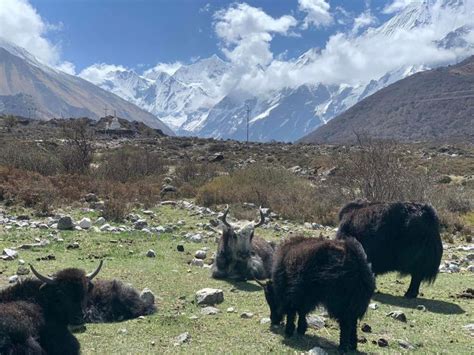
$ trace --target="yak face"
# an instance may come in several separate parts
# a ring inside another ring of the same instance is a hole
[[[276,297],[272,281],[271,280],[264,284],[259,283],[263,288],[265,293],[265,297],[270,309],[270,317],[272,325],[277,325],[281,323],[284,315],[282,311],[281,307]]]
[[[103,261],[93,273],[86,275],[84,271],[80,269],[72,268],[61,270],[52,278],[40,274],[30,265],[33,272],[43,283],[40,288],[43,302],[46,305],[45,310],[49,317],[59,324],[69,326],[71,331],[81,331],[85,330],[85,311],[87,299],[87,295],[93,287],[91,280],[99,273]]]
[[[251,223],[241,226],[225,227],[223,233],[223,237],[225,241],[225,249],[230,253],[232,260],[238,260],[242,261],[246,260],[251,256],[252,246],[252,241],[254,234],[254,225]]]

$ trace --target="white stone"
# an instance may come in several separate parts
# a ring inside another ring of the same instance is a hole
[[[202,250],[197,250],[195,254],[195,258],[200,259],[206,259],[207,255],[206,251]]]
[[[213,305],[221,303],[224,301],[224,294],[222,290],[218,289],[209,288],[205,288],[198,291],[197,291],[195,296],[197,305]]]
[[[91,228],[92,226],[92,224],[90,218],[84,217],[86,218],[81,219],[78,224],[80,228],[87,230]]]

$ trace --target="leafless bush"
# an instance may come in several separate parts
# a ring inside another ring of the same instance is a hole
[[[207,206],[230,203],[240,203],[249,202],[270,208],[285,217],[303,221],[319,222],[326,224],[335,224],[336,212],[339,205],[335,204],[330,193],[316,188],[306,180],[298,177],[282,168],[253,166],[246,169],[236,171],[226,176],[219,176],[200,188],[196,197],[198,202]]]
[[[143,148],[127,146],[115,150],[105,156],[98,170],[98,175],[106,179],[110,180],[123,182],[132,181],[145,177],[161,175],[167,172],[167,166],[159,153],[153,152]]]
[[[59,155],[63,166],[66,172],[71,173],[84,173],[88,170],[93,158],[94,149],[93,148],[93,131],[89,128],[88,119],[76,119],[62,122],[62,134],[65,140],[64,144],[61,148]]]
[[[339,156],[339,169],[337,181],[341,189],[350,199],[359,198],[365,198],[372,201],[426,201],[426,193],[429,183],[428,173],[425,169],[414,164],[404,153],[402,147],[393,141],[379,140],[358,136],[358,146],[351,148],[347,148],[344,154]]]
[[[11,140],[6,140],[0,144],[0,165],[20,169],[27,171],[36,172],[47,176],[56,174],[62,170],[62,166],[57,156],[55,148],[46,146],[40,143],[24,143],[18,140],[13,139]]]

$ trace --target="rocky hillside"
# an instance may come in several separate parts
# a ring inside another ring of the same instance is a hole
[[[347,111],[318,129],[300,141],[310,143],[340,143],[354,141],[356,132],[379,138],[389,138],[402,141],[457,140],[474,141],[474,56],[459,64],[419,73],[397,82],[365,99]]]
[[[141,121],[154,128],[160,129],[167,134],[173,134],[173,132],[155,116],[114,94],[104,90],[79,77],[70,75],[47,66],[40,62],[27,51],[8,42],[0,39],[0,113],[13,114],[40,119],[49,119],[55,117],[89,117],[97,120],[103,115],[105,106],[110,114],[114,110],[119,116],[131,121]]]

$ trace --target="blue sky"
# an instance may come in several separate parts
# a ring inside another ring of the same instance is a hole
[[[95,63],[113,63],[136,69],[149,68],[160,62],[178,62],[188,63],[199,57],[207,57],[215,53],[223,57],[221,50],[221,40],[217,36],[214,29],[214,15],[216,11],[225,9],[235,2],[223,0],[35,0],[29,0],[31,5],[45,22],[56,27],[43,34],[52,44],[59,45],[61,58],[74,64],[77,72]],[[374,15],[382,21],[388,16],[381,11],[392,1],[382,0],[328,0],[336,21],[328,26],[311,26],[307,29],[295,28],[295,35],[290,36],[275,34],[271,43],[271,51],[276,56],[286,51],[285,56],[294,57],[313,47],[323,47],[330,35],[338,31],[347,31],[354,24],[350,22],[369,7]],[[298,9],[298,0],[249,0],[245,2],[253,7],[261,8],[267,14],[275,18],[289,14],[299,21],[303,21],[306,13]],[[346,16],[341,12],[340,7],[347,11]],[[346,21],[344,26],[338,21]]]

